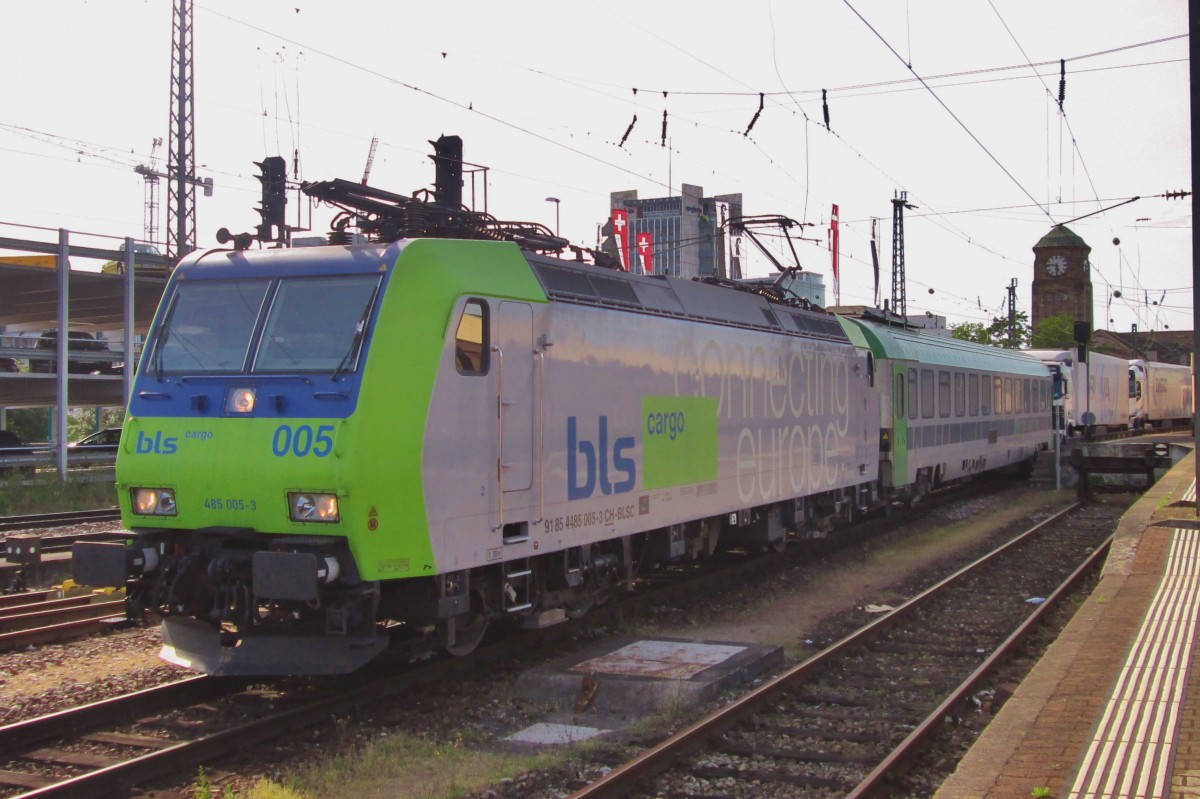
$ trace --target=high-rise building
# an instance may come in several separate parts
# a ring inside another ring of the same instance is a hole
[[[680,196],[645,199],[639,199],[636,190],[612,192],[610,208],[625,210],[628,214],[628,243],[630,254],[630,270],[641,274],[645,270],[636,254],[635,242],[639,233],[649,233],[652,238],[652,273],[684,277],[714,276],[732,278],[741,277],[741,236],[728,236],[723,222],[742,216],[742,197],[740,193],[704,198],[702,187],[682,183]],[[618,244],[612,234],[611,223],[606,221],[601,251],[618,256]]]

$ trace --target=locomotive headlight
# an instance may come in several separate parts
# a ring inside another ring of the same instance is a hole
[[[173,489],[155,488],[133,488],[131,492],[132,509],[135,514],[146,515],[177,516],[177,507]]]
[[[234,387],[229,390],[226,397],[224,409],[226,413],[243,414],[249,414],[254,410],[256,402],[256,387]]]
[[[288,494],[290,515],[292,521],[307,522],[323,522],[328,523],[340,521],[337,495],[327,493],[293,492]]]

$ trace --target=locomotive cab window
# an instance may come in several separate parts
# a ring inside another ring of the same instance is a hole
[[[355,372],[380,279],[376,274],[311,278],[290,278],[281,280],[270,305],[253,371],[259,373],[323,372]]]
[[[459,318],[456,331],[455,363],[459,373],[465,375],[481,375],[486,373],[488,368],[488,322],[487,307],[483,301],[473,299],[466,303]]]
[[[156,337],[151,367],[155,373],[183,373],[202,374],[240,372],[244,369],[256,323],[271,283],[265,278],[240,280],[202,281],[180,283],[172,299],[169,311]]]

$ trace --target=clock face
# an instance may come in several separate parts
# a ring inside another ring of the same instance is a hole
[[[1068,264],[1066,258],[1060,255],[1051,256],[1047,261],[1046,266],[1046,271],[1053,276],[1061,276],[1067,269]]]

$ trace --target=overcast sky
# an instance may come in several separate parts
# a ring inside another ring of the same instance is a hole
[[[488,166],[487,209],[500,218],[556,224],[552,196],[560,199],[562,235],[593,246],[612,190],[636,189],[643,198],[677,194],[681,181],[702,186],[707,194],[743,193],[745,214],[782,214],[812,224],[799,251],[802,267],[825,274],[828,297],[834,298],[827,240],[831,204],[841,206],[841,303],[874,303],[870,220],[878,218],[882,298],[889,297],[893,192],[907,191],[906,243],[909,310],[982,323],[1004,312],[1007,285],[1018,279],[1018,308],[1029,313],[1033,245],[1056,224],[1141,196],[1137,202],[1068,225],[1091,245],[1097,328],[1191,329],[1191,201],[1152,196],[1191,188],[1186,0],[804,0],[598,2],[594,0],[429,3],[360,1],[204,0],[195,4],[195,138],[198,175],[214,179],[215,193],[197,200],[198,244],[214,247],[216,229],[252,230],[259,190],[252,161],[276,154],[298,159],[301,179],[361,178],[373,135],[380,139],[370,183],[405,195],[433,183],[428,141],[444,133],[463,136],[466,161]],[[132,167],[150,163],[154,138],[168,139],[172,10],[169,0],[42,0],[5,6],[0,42],[0,236],[48,239],[56,229],[141,238],[145,228],[144,182]],[[1058,112],[1059,60],[1066,59],[1065,116]],[[159,238],[165,238],[167,191],[160,190]],[[323,233],[331,212],[318,209],[311,222]],[[826,90],[830,128],[825,127],[821,90]],[[766,260],[758,258],[750,271],[766,273]]]

